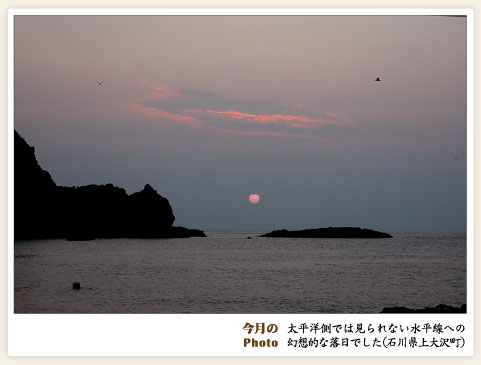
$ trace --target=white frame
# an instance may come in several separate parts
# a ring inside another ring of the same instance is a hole
[[[474,350],[474,145],[474,9],[457,9],[9,9],[8,14],[8,276],[8,355],[13,356],[473,356]],[[16,15],[333,15],[467,15],[467,313],[446,315],[428,314],[295,314],[269,315],[229,314],[158,314],[154,315],[134,314],[110,314],[106,315],[90,314],[14,314],[13,297],[14,293],[13,274],[13,136],[14,123],[13,104],[13,41],[14,35],[13,20]],[[466,342],[462,349],[416,348],[385,349],[381,348],[309,349],[287,348],[287,336],[289,323],[348,323],[385,323],[441,323],[453,326],[462,324],[467,328],[463,334]],[[247,334],[242,328],[246,322],[276,323],[280,330],[272,336],[254,336],[259,340],[274,339],[279,342],[278,348],[245,348],[242,343]]]

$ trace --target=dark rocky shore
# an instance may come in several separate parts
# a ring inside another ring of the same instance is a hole
[[[14,149],[14,239],[30,239],[65,238],[71,240],[89,240],[97,238],[118,238],[122,237],[139,238],[169,238],[206,237],[203,231],[173,226],[175,216],[168,200],[159,194],[148,184],[139,192],[128,195],[124,189],[110,184],[73,187],[57,186],[48,172],[42,169],[36,160],[34,147],[29,146],[15,130]]]
[[[386,233],[376,231],[368,229],[363,229],[356,227],[330,227],[326,228],[309,229],[294,231],[289,231],[285,229],[281,230],[276,230],[260,236],[261,237],[277,237],[300,238],[392,238],[392,236]]]
[[[439,306],[433,307],[426,307],[423,309],[412,309],[404,307],[387,307],[382,310],[381,313],[466,313],[466,304],[464,304],[459,307],[455,307],[442,304],[437,305]]]

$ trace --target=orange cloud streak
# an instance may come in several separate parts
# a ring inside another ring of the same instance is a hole
[[[157,116],[168,119],[180,121],[192,125],[200,125],[202,122],[196,118],[189,115],[177,114],[168,113],[168,112],[151,107],[144,106],[135,102],[131,102],[127,104],[133,108],[142,112],[152,115]]]
[[[339,124],[338,122],[332,121],[327,121],[319,118],[313,119],[303,115],[291,115],[275,114],[271,115],[261,114],[254,114],[244,113],[237,111],[232,110],[224,111],[206,110],[205,112],[224,116],[229,117],[233,119],[250,119],[257,122],[266,123],[275,123],[279,121],[294,121],[304,123],[331,124]]]

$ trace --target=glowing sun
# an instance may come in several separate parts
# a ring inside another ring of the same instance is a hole
[[[250,194],[249,197],[249,202],[252,204],[257,204],[260,200],[260,196],[257,194]]]

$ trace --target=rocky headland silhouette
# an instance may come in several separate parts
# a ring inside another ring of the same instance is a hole
[[[276,237],[299,238],[391,238],[393,237],[389,234],[369,229],[362,229],[358,227],[330,227],[326,228],[306,229],[303,230],[291,231],[285,229],[273,231],[260,236],[261,237]]]
[[[173,226],[175,218],[172,208],[168,200],[159,194],[148,184],[141,191],[128,195],[124,189],[110,184],[73,187],[57,186],[49,173],[41,168],[35,156],[35,150],[15,130],[14,145],[14,239],[31,239],[64,238],[71,240],[89,240],[97,238],[172,238],[205,237],[204,231]]]

